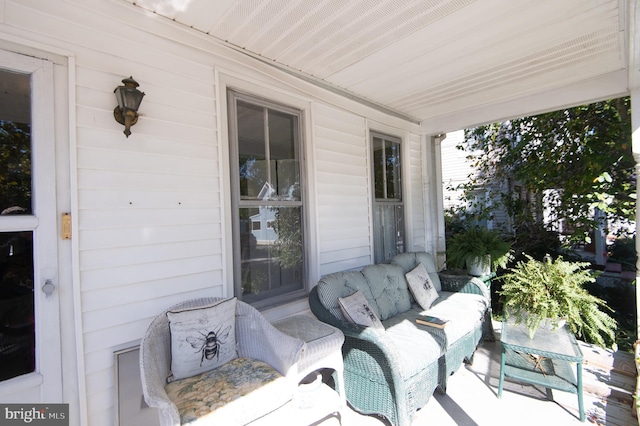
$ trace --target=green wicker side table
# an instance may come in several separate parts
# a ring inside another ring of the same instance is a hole
[[[516,324],[512,317],[502,323],[501,347],[502,345],[500,376],[497,396],[501,399],[504,380],[505,376],[523,382],[542,386],[547,388],[547,396],[551,398],[550,388],[577,394],[578,398],[580,420],[585,422],[582,382],[582,371],[583,355],[573,334],[565,326],[554,331],[540,326],[536,332],[534,338],[530,338],[526,326],[522,324]],[[573,366],[575,362],[575,375]]]

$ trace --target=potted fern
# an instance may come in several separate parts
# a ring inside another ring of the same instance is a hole
[[[448,269],[460,269],[467,268],[470,275],[481,276],[487,275],[498,267],[505,267],[511,258],[510,249],[511,244],[504,240],[497,231],[476,226],[455,234],[447,241],[446,254]]]
[[[592,295],[584,288],[585,284],[595,282],[595,276],[586,268],[590,263],[585,262],[569,262],[560,257],[553,261],[547,255],[543,261],[538,261],[527,255],[525,260],[519,262],[505,274],[499,278],[503,283],[502,289],[498,292],[504,299],[504,315],[515,315],[516,322],[524,322],[532,339],[539,326],[557,328],[565,321],[573,333],[580,338],[603,347],[614,344],[617,325],[615,320],[600,308],[609,309],[603,300]]]

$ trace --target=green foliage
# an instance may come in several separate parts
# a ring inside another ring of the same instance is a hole
[[[513,243],[512,248],[516,260],[524,260],[528,254],[535,259],[542,260],[548,253],[554,257],[561,254],[562,249],[558,233],[547,229],[543,224],[537,222],[530,221],[517,224],[515,232],[515,239]]]
[[[300,208],[285,208],[278,208],[275,212],[275,220],[272,224],[274,230],[278,236],[273,245],[273,253],[281,267],[286,268],[293,268],[302,266],[303,258],[302,231]]]
[[[517,322],[524,322],[532,336],[543,320],[547,319],[556,327],[561,319],[566,319],[568,325],[578,338],[603,347],[615,344],[616,321],[600,308],[610,310],[603,300],[592,295],[585,289],[585,285],[596,281],[590,270],[584,269],[590,264],[585,262],[569,262],[560,257],[553,261],[549,258],[541,263],[527,255],[527,260],[519,262],[500,278],[503,284],[499,293],[504,299],[504,315],[514,314]]]
[[[468,151],[476,173],[465,189],[468,193],[496,182],[517,181],[540,198],[545,190],[555,190],[545,202],[553,218],[566,220],[574,229],[571,237],[584,241],[595,224],[591,219],[593,207],[598,207],[607,214],[610,219],[635,219],[635,184],[634,163],[631,151],[630,101],[628,97],[585,105],[564,110],[482,126],[465,132],[466,143],[462,148]],[[516,224],[536,206],[519,205],[512,200],[511,194],[502,194],[494,196],[493,205],[503,203]]]
[[[634,283],[629,282],[622,280],[615,280],[605,285],[599,283],[600,278],[594,283],[586,286],[587,290],[593,295],[607,301],[607,305],[612,311],[612,316],[617,321],[616,338],[616,344],[619,351],[628,352],[633,352],[633,346],[637,339],[636,289]]]
[[[10,207],[21,207],[25,213],[31,212],[31,158],[30,125],[0,120],[0,211]]]
[[[635,271],[637,259],[637,256],[635,244],[635,236],[627,236],[625,237],[618,237],[608,251],[609,251],[608,256],[611,261],[622,264],[624,270]]]
[[[483,258],[487,255],[491,256],[491,266],[494,271],[498,267],[505,267],[510,258],[510,243],[504,240],[498,232],[493,230],[489,230],[483,227],[475,226],[466,230],[454,234],[448,239],[446,251],[447,263],[447,267],[451,269],[456,268],[465,268],[467,262],[472,261],[476,258]]]

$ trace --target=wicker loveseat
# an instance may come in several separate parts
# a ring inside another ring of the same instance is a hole
[[[148,406],[159,408],[160,425],[199,424],[244,425],[253,422],[260,424],[272,424],[268,419],[282,408],[290,404],[298,383],[298,361],[305,347],[304,341],[284,334],[267,321],[256,309],[238,300],[235,306],[235,344],[237,351],[237,358],[213,369],[193,376],[167,382],[172,375],[172,338],[167,312],[184,312],[190,310],[205,309],[224,300],[219,298],[201,298],[187,301],[173,306],[160,314],[153,320],[141,342],[140,349],[140,368],[143,393]],[[203,339],[196,349],[188,349],[200,364],[209,359],[215,359],[221,350],[205,331]],[[222,339],[222,332],[218,332],[218,340]]]
[[[422,251],[398,255],[389,263],[365,266],[361,271],[343,271],[324,276],[310,294],[310,308],[317,318],[342,330],[345,336],[343,348],[345,385],[347,401],[361,413],[382,415],[393,425],[410,425],[414,413],[426,404],[437,386],[446,391],[447,378],[459,368],[465,358],[470,360],[483,334],[484,323],[489,316],[489,294],[485,284],[477,279],[469,279],[465,283],[441,281],[431,255]],[[347,319],[341,309],[339,299],[352,295],[359,290],[365,297],[371,310],[378,316],[384,328],[358,326]],[[409,289],[405,274],[422,263],[440,295],[426,312],[416,302]],[[423,313],[449,320],[443,329],[415,324],[415,319]]]

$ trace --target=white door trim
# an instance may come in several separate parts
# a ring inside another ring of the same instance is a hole
[[[21,217],[4,217],[2,231],[21,230],[29,230],[33,232],[34,240],[34,296],[36,340],[36,365],[35,372],[0,383],[0,398],[18,393],[24,398],[28,389],[33,387],[35,391],[27,397],[34,400],[21,402],[62,402],[61,340],[60,335],[58,284],[58,259],[55,158],[54,91],[53,63],[45,60],[0,50],[0,68],[31,74],[31,95],[32,115],[31,120],[32,142],[32,189],[33,215]],[[48,297],[40,290],[47,279],[56,286],[56,290]]]

